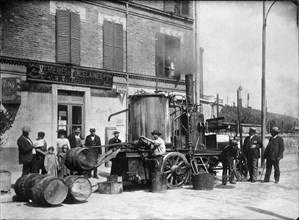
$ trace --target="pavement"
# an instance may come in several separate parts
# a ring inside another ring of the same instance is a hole
[[[2,202],[0,207],[1,215],[1,219],[295,219],[299,217],[298,203],[299,199],[298,154],[286,155],[281,162],[281,181],[277,184],[274,183],[272,170],[270,183],[261,183],[239,182],[235,185],[229,184],[225,186],[221,185],[221,173],[217,173],[215,184],[213,190],[194,190],[191,186],[187,185],[178,189],[168,190],[164,193],[150,193],[148,188],[136,187],[125,187],[122,194],[113,195],[99,194],[97,191],[97,183],[106,180],[105,176],[109,175],[110,168],[103,166],[99,169],[101,177],[98,179],[90,178],[93,188],[93,192],[86,202],[71,204],[63,204],[53,207],[37,207],[34,203],[18,202]],[[11,190],[11,196],[14,195],[14,190]],[[12,177],[18,175],[13,173]]]

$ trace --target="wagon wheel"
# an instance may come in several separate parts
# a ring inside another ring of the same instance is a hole
[[[163,158],[163,162],[161,167],[161,171],[167,174],[167,186],[170,188],[174,188],[182,186],[188,179],[190,174],[189,173],[189,164],[187,160],[183,154],[176,152],[172,152],[168,154]]]

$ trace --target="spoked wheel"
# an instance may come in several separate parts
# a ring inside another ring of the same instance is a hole
[[[166,173],[167,177],[167,186],[170,188],[176,188],[182,186],[188,179],[190,174],[189,173],[189,164],[187,160],[183,154],[176,152],[171,152],[166,155],[163,159],[163,161],[161,169],[162,172]]]

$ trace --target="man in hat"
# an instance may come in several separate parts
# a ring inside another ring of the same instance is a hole
[[[120,132],[116,130],[116,131],[113,132],[114,137],[110,139],[109,138],[108,144],[112,144],[121,143],[122,142],[119,138],[119,134]],[[109,147],[108,150],[109,150],[114,147],[116,146],[111,146],[113,147]]]
[[[153,135],[154,139],[150,139],[144,136],[141,136],[140,138],[147,141],[151,144],[149,155],[149,157],[156,157],[161,156],[166,153],[166,148],[164,140],[161,138],[161,134],[158,130],[154,130],[151,134]]]
[[[86,147],[97,146],[101,146],[101,140],[99,136],[94,133],[96,132],[95,128],[90,128],[90,135],[87,136],[85,141],[85,145]],[[101,148],[99,147],[95,148],[92,148],[92,150],[94,150],[97,156],[98,157],[101,152]],[[97,168],[96,166],[93,170],[93,177],[97,179],[99,179],[99,177],[97,173]],[[90,178],[91,176],[91,171],[89,171],[87,177]]]
[[[78,147],[82,147],[82,145],[81,140],[84,139],[81,135],[81,131],[80,127],[77,127],[74,132],[75,133],[70,134],[67,138],[69,141],[71,149],[72,148]]]
[[[274,166],[274,177],[276,185],[279,181],[280,176],[279,161],[283,158],[284,146],[284,142],[282,138],[283,137],[278,136],[279,132],[280,132],[278,127],[275,126],[271,128],[270,132],[272,137],[271,137],[267,146],[264,153],[264,157],[266,160],[266,172],[265,177],[263,182],[269,182],[272,169],[272,166]]]
[[[229,145],[226,146],[222,152],[220,159],[221,162],[223,167],[222,180],[222,184],[225,185],[227,184],[227,171],[229,171],[229,182],[232,184],[236,184],[235,179],[234,181],[236,169],[235,162],[237,159],[239,155],[238,142],[235,140],[230,140],[230,141]]]
[[[29,134],[31,131],[30,127],[26,126],[25,125],[22,129],[22,134],[17,141],[18,148],[19,152],[19,164],[23,164],[22,172],[22,176],[25,175],[26,175],[32,172],[33,161],[34,157],[33,152],[34,150],[33,143],[29,137]]]
[[[250,177],[248,180],[249,181],[253,182],[251,183],[257,182],[258,170],[258,160],[260,157],[260,149],[262,146],[262,144],[260,139],[256,134],[256,129],[254,128],[250,128],[249,131],[249,136],[246,137],[244,141],[244,144],[243,151],[247,160],[247,164]]]

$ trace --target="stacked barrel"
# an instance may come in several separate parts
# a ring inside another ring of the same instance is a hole
[[[64,179],[52,176],[52,175],[30,174],[20,177],[16,182],[14,188],[18,201],[23,201],[28,203],[30,199],[34,203],[39,206],[53,206],[58,205],[65,201],[68,202],[81,202],[87,200],[91,194],[92,190],[91,184],[88,179],[80,176],[69,176]]]

